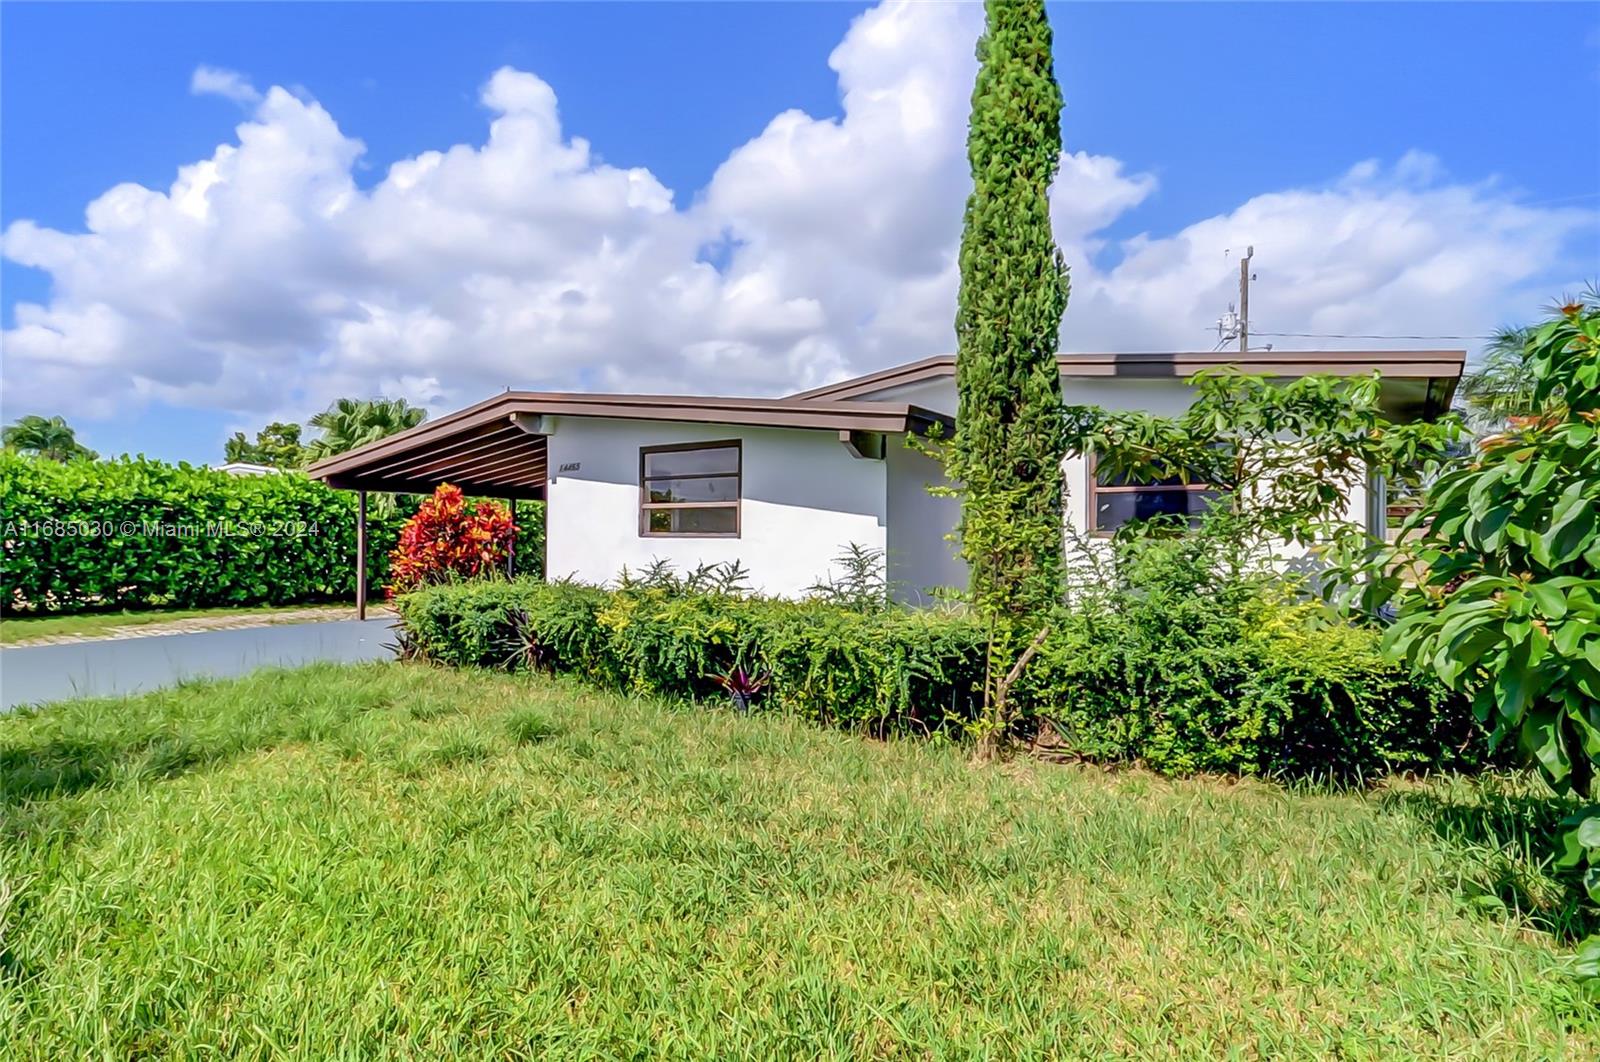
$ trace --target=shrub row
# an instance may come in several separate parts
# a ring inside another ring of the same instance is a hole
[[[1375,777],[1398,770],[1475,769],[1487,760],[1487,744],[1466,702],[1435,681],[1416,679],[1381,656],[1377,631],[1330,623],[1317,605],[1261,597],[1234,614],[1196,597],[1169,599],[1128,600],[1115,612],[1064,613],[1021,681],[1021,694],[1039,727],[1048,724],[1057,740],[1077,755],[1104,761],[1138,761],[1167,775],[1206,772],[1352,780]]]
[[[855,612],[824,604],[707,594],[674,594],[655,589],[614,592],[572,583],[545,584],[529,580],[487,580],[432,587],[396,599],[410,649],[423,657],[452,665],[543,668],[574,673],[611,689],[699,700],[723,696],[715,676],[739,667],[769,674],[769,684],[760,704],[818,721],[884,733],[909,729],[924,732],[944,729],[973,717],[982,668],[983,641],[977,627],[964,617],[907,611]]]
[[[1415,683],[1381,660],[1371,632],[1312,624],[1307,606],[1261,600],[1248,616],[1229,618],[1193,608],[1158,627],[1148,615],[1059,613],[1050,636],[1017,690],[1024,729],[1044,729],[1071,754],[1103,762],[1140,762],[1169,775],[1209,771],[1246,774],[1353,777],[1396,769],[1475,766],[1484,758],[1484,747],[1464,706],[1433,685]],[[954,611],[855,611],[824,603],[498,580],[433,587],[398,599],[405,641],[416,656],[451,665],[546,669],[572,673],[609,688],[704,700],[724,698],[714,676],[738,665],[769,673],[771,683],[758,706],[877,733],[957,732],[980,708],[985,634],[970,617]]]
[[[354,556],[356,529],[354,494],[334,490],[298,474],[238,477],[212,470],[143,459],[59,462],[0,452],[0,513],[4,526],[4,558],[0,576],[0,606],[7,610],[72,612],[103,608],[194,607],[292,603],[354,598]],[[369,567],[371,586],[380,586],[401,517],[369,515]]]

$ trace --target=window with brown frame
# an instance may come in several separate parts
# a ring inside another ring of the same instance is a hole
[[[640,448],[640,536],[645,537],[738,537],[740,528],[742,453],[740,441],[733,441]]]
[[[1221,494],[1209,485],[1202,483],[1185,483],[1180,479],[1174,478],[1146,483],[1131,483],[1097,470],[1092,465],[1089,480],[1089,522],[1091,532],[1112,532],[1130,522],[1162,515],[1184,516],[1193,524]]]

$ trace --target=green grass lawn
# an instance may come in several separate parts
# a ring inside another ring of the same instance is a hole
[[[127,699],[75,702],[0,720],[0,780],[5,898],[0,900],[0,1051],[6,1058],[155,1057],[835,1058],[892,1057],[1595,1058],[1600,1021],[1560,975],[1561,947],[1537,924],[1559,906],[1536,871],[1485,842],[1499,818],[1543,814],[1536,801],[1459,782],[1342,795],[1022,762],[974,768],[961,750],[919,742],[880,743],[791,721],[614,698],[562,682],[374,664],[276,672]],[[1495,893],[1523,898],[1539,917],[1489,909]]]
[[[45,637],[103,635],[115,628],[138,627],[197,618],[243,618],[270,615],[287,611],[348,609],[353,606],[346,604],[311,605],[211,608],[207,609],[123,611],[56,616],[51,615],[7,617],[0,621],[0,644],[14,644]]]

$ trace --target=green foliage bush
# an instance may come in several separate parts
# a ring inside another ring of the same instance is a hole
[[[1237,612],[1197,594],[1147,585],[1118,610],[1082,608],[1053,617],[1050,636],[1018,687],[1024,727],[1051,723],[1071,753],[1102,762],[1140,762],[1167,775],[1200,772],[1352,778],[1398,769],[1465,768],[1483,762],[1483,743],[1465,706],[1435,683],[1414,680],[1380,657],[1375,632],[1317,622],[1318,608],[1241,589]],[[611,689],[716,701],[726,698],[713,677],[736,665],[771,677],[759,707],[874,733],[958,733],[980,713],[986,636],[973,617],[954,611],[854,610],[823,602],[792,602],[633,584],[617,591],[570,583],[488,580],[429,588],[397,599],[407,639],[416,655],[457,666],[536,667],[576,674]]]
[[[1391,655],[1469,697],[1493,747],[1508,746],[1534,765],[1553,791],[1591,802],[1567,820],[1555,866],[1577,878],[1594,909],[1600,909],[1600,292],[1557,306],[1544,324],[1521,334],[1531,412],[1510,418],[1504,433],[1481,440],[1476,455],[1434,482],[1392,548],[1376,544],[1343,565],[1344,597],[1372,610],[1384,605],[1397,615],[1383,642]],[[1600,932],[1581,944],[1573,968],[1593,998],[1600,1001]]]
[[[177,607],[278,604],[354,598],[355,496],[293,474],[239,477],[212,470],[139,459],[57,462],[8,453],[0,455],[0,521],[4,526],[4,559],[0,574],[0,606],[9,611],[75,612],[106,608]],[[369,518],[369,568],[372,586],[381,585],[400,517]]]
[[[1057,610],[1046,641],[1019,684],[1038,725],[1049,724],[1066,748],[1096,760],[1137,761],[1168,775],[1202,772],[1355,780],[1408,769],[1470,769],[1484,764],[1489,753],[1465,700],[1430,676],[1417,676],[1382,656],[1380,632],[1342,621],[1322,604],[1297,595],[1299,576],[1278,569],[1269,549],[1239,546],[1237,513],[1219,509],[1184,534],[1132,528],[1112,541],[1081,545],[1073,569],[1072,607]]]
[[[144,459],[54,461],[0,451],[0,525],[5,553],[0,568],[0,610],[22,613],[290,604],[353,599],[355,590],[356,496],[298,475],[234,476],[219,471]],[[368,504],[368,588],[381,587],[400,528],[416,507],[416,499],[402,498],[402,505],[386,509]],[[517,571],[537,575],[543,568],[544,505],[525,501],[517,507]],[[224,524],[235,533],[216,533]]]
[[[1095,761],[1137,762],[1169,776],[1206,772],[1355,781],[1399,770],[1470,769],[1484,764],[1487,749],[1464,702],[1436,682],[1414,679],[1382,657],[1375,632],[1325,623],[1315,606],[1258,597],[1234,614],[1199,596],[1164,597],[1157,592],[1116,612],[1061,612],[1041,650],[1020,682],[1036,724],[1049,724],[1066,749]]]
[[[724,698],[714,676],[737,665],[770,673],[770,685],[760,705],[823,722],[879,732],[927,732],[959,726],[975,716],[982,676],[984,636],[975,623],[961,615],[900,610],[854,611],[827,604],[680,592],[645,585],[613,591],[571,583],[542,584],[531,580],[487,580],[428,588],[396,599],[410,649],[417,655],[451,665],[544,668],[573,673],[612,689],[696,699]]]

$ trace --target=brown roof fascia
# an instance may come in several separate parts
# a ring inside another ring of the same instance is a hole
[[[364,469],[393,462],[399,456],[507,418],[513,413],[653,421],[705,423],[809,429],[926,433],[936,424],[946,431],[953,430],[953,420],[945,415],[903,403],[833,401],[806,401],[790,398],[767,399],[656,395],[506,392],[485,401],[370,444],[314,463],[306,470],[311,477],[322,479],[360,473]]]
[[[1252,352],[1243,356],[1235,352],[1209,352],[1070,354],[1058,356],[1063,375],[1088,377],[1115,376],[1136,378],[1185,377],[1203,370],[1233,367],[1252,374],[1295,377],[1312,375],[1361,376],[1376,371],[1395,378],[1458,378],[1465,361],[1465,351],[1360,351],[1296,351]]]
[[[1109,353],[1062,354],[1057,357],[1063,376],[1077,377],[1171,378],[1188,376],[1201,370],[1232,366],[1260,375],[1301,376],[1319,374],[1347,376],[1365,375],[1375,370],[1392,377],[1454,380],[1460,377],[1465,359],[1464,350],[1308,351],[1254,352],[1242,356],[1234,352]],[[897,387],[954,375],[955,355],[944,354],[794,394],[791,398],[805,400],[848,399]]]
[[[788,397],[799,400],[845,399],[890,388],[953,375],[955,368],[955,354],[943,354],[900,365],[794,394]]]

